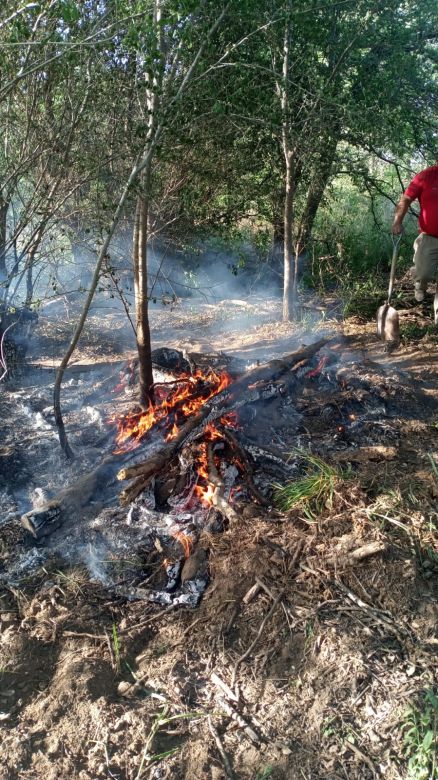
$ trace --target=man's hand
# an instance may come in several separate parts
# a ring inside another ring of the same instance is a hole
[[[411,199],[404,195],[402,195],[396,207],[392,226],[391,231],[393,235],[400,235],[403,231],[403,227],[402,223],[411,203]]]

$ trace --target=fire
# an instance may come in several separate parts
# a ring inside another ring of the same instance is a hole
[[[186,374],[181,377],[173,388],[167,392],[167,388],[159,388],[158,399],[154,405],[150,405],[148,410],[133,414],[128,414],[116,420],[118,431],[116,439],[118,447],[116,453],[125,452],[136,448],[145,435],[158,423],[163,422],[167,430],[166,440],[170,441],[176,437],[180,428],[189,416],[198,412],[209,400],[229,386],[232,378],[225,372],[219,374],[213,370],[205,374],[198,370],[193,374]]]
[[[207,446],[207,442],[201,442],[199,449],[199,456],[197,466],[197,470],[198,478],[200,478],[207,483],[206,486],[197,484],[195,488],[195,493],[204,506],[210,506],[212,505],[215,492],[215,486],[210,482]],[[210,440],[221,438],[219,433],[213,425],[208,425],[205,432]]]
[[[184,557],[187,559],[190,555],[192,543],[191,539],[188,535],[181,531],[177,530],[171,532],[171,536],[178,540],[183,548],[184,552]]]

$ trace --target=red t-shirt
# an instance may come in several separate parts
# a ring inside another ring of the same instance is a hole
[[[412,200],[419,199],[420,207],[419,225],[420,231],[436,237],[438,237],[438,164],[422,171],[415,176],[404,193],[404,195]]]

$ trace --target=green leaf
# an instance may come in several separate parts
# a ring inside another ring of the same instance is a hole
[[[429,750],[434,740],[435,735],[433,731],[429,730],[430,731],[427,731],[423,739],[422,746],[425,751]]]

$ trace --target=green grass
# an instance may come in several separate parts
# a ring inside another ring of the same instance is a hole
[[[116,668],[117,673],[120,673],[121,667],[121,657],[120,642],[118,634],[117,627],[115,623],[113,623],[112,628],[112,633],[114,656]]]
[[[274,499],[276,507],[284,512],[297,508],[302,508],[309,520],[314,520],[316,514],[320,513],[323,508],[332,506],[336,486],[340,478],[339,472],[318,456],[298,450],[296,453],[305,464],[307,473],[302,477],[285,485],[274,484]]]
[[[183,720],[191,720],[199,717],[199,713],[193,712],[184,713],[173,715],[169,715],[169,706],[165,705],[161,711],[156,714],[146,741],[142,754],[137,774],[135,780],[139,780],[143,777],[146,770],[152,763],[158,763],[164,759],[173,755],[181,748],[179,746],[163,752],[153,752],[152,749],[154,740],[161,728],[170,724]]]
[[[415,323],[411,323],[402,327],[400,332],[401,338],[405,341],[419,341],[425,337],[434,342],[438,341],[438,325],[432,324],[421,326]]]
[[[387,293],[382,283],[380,284],[374,277],[365,281],[355,281],[345,286],[343,290],[344,304],[343,314],[345,318],[355,315],[362,317],[367,320],[375,319],[379,307],[384,303]]]
[[[257,772],[255,780],[269,780],[271,777],[273,773],[273,768],[270,766],[268,766],[263,769],[262,769]]]
[[[438,738],[438,695],[430,688],[424,695],[423,700],[419,706],[410,707],[403,719],[403,740],[405,755],[408,760],[408,771],[407,780],[438,780],[437,760]]]

